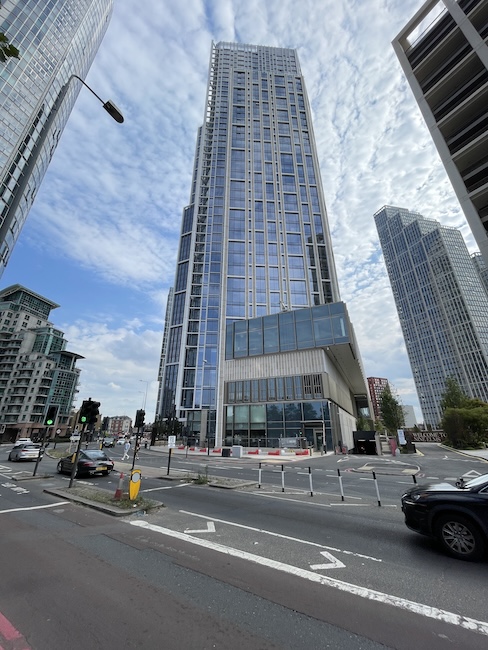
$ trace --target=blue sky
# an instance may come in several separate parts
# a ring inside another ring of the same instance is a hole
[[[134,415],[146,400],[146,421],[153,421],[156,402],[158,369],[167,294],[173,279],[182,211],[189,198],[196,133],[203,117],[211,40],[297,48],[309,95],[341,293],[354,324],[366,375],[388,378],[404,404],[413,404],[421,417],[413,380],[372,214],[386,204],[402,206],[461,230],[471,252],[477,248],[390,43],[424,2],[420,0],[241,0],[115,0],[114,16],[86,81],[104,99],[112,99],[125,115],[125,124],[114,123],[87,89],[82,89],[43,183],[1,282],[3,288],[17,282],[61,305],[51,313],[51,321],[65,332],[69,349],[84,356],[78,404],[89,397],[101,402],[103,415]]]

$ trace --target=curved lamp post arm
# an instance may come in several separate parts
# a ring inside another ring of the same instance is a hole
[[[124,123],[124,118],[121,112],[111,100],[104,101],[91,87],[86,84],[84,80],[77,75],[71,75],[70,79],[75,78],[79,80],[102,104],[104,109],[108,112],[113,119],[119,123]]]
[[[38,160],[45,142],[53,124],[59,108],[67,93],[70,82],[75,78],[81,82],[102,104],[104,109],[110,114],[113,119],[119,123],[124,123],[124,118],[122,114],[112,101],[105,102],[77,75],[71,75],[61,89],[51,108],[46,120],[42,127],[41,131],[28,157],[19,180],[17,189],[8,202],[7,212],[3,215],[3,220],[0,226],[0,241],[4,241],[7,236],[13,217],[19,206],[29,182],[32,173]],[[38,119],[43,115],[45,106],[42,105],[37,115]]]

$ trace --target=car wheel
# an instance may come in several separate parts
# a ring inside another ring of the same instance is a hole
[[[9,454],[8,458],[9,459],[7,460],[12,462],[13,460],[12,456],[13,455]]]
[[[460,514],[454,513],[440,516],[435,525],[435,533],[441,544],[448,554],[458,559],[469,561],[475,561],[481,559],[485,552],[485,543],[482,535],[475,523],[468,518]]]

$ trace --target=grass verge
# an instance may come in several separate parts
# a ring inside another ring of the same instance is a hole
[[[138,495],[135,500],[130,500],[127,493],[123,493],[121,499],[115,499],[113,494],[107,491],[89,487],[76,486],[68,489],[70,494],[96,502],[119,508],[122,510],[128,510],[136,507],[148,510],[164,506],[159,502],[146,499],[142,496]]]

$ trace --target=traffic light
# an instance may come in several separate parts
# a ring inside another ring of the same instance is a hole
[[[85,400],[83,402],[79,412],[79,422],[83,424],[87,422],[88,417],[89,405],[89,401]]]
[[[92,401],[90,397],[89,400],[84,400],[80,409],[79,416],[79,422],[83,424],[95,424],[99,413],[100,402]]]
[[[143,427],[144,425],[145,411],[141,409],[140,409],[136,411],[135,426],[137,428]]]
[[[88,424],[92,425],[96,423],[99,412],[100,402],[91,401],[91,398],[88,402],[89,406],[88,417]]]
[[[59,407],[58,405],[50,405],[44,418],[44,425],[47,426],[53,426],[55,422]]]

